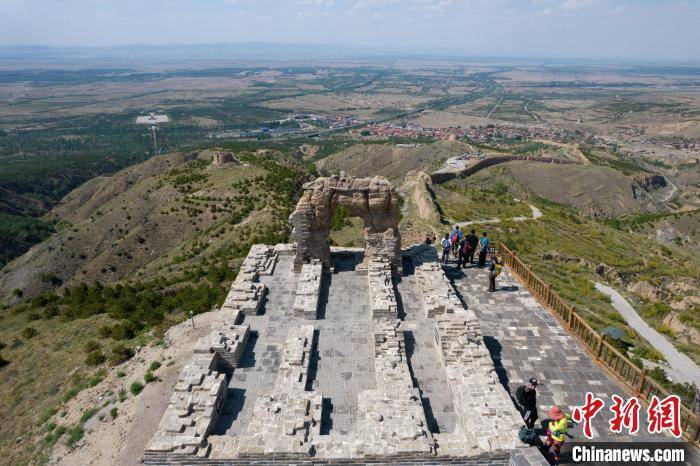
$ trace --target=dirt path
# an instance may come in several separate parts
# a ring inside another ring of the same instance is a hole
[[[539,219],[543,216],[543,212],[535,206],[530,204],[527,204],[530,208],[532,212],[532,216],[518,216],[509,218],[509,220],[516,221],[522,221]],[[503,219],[496,217],[488,219],[483,219],[471,221],[459,222],[452,222],[456,225],[459,225],[460,227],[472,225],[477,224],[496,223],[500,223]]]
[[[695,383],[700,387],[700,368],[687,356],[679,352],[672,343],[645,322],[637,313],[631,305],[625,298],[612,288],[600,283],[595,283],[596,289],[611,298],[611,305],[621,314],[628,324],[646,340],[648,341],[650,345],[661,353],[672,368],[674,375],[678,376],[678,381],[691,383]]]

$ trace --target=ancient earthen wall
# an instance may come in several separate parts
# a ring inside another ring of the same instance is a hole
[[[289,220],[293,227],[292,237],[296,244],[295,270],[300,270],[302,265],[313,259],[319,259],[325,268],[330,268],[330,247],[328,243],[332,216],[337,206],[345,206],[352,215],[358,216],[364,220],[365,248],[364,260],[367,262],[377,257],[388,257],[395,267],[399,266],[400,253],[399,216],[399,197],[392,185],[385,178],[358,179],[351,177],[332,176],[328,178],[319,178],[302,186],[304,190],[295,210],[290,216]]]
[[[450,171],[446,170],[445,171],[439,170],[431,174],[431,178],[433,183],[437,184],[445,182],[451,179],[460,177],[462,178],[467,177],[483,169],[497,164],[518,161],[532,161],[546,163],[563,164],[582,165],[582,163],[577,161],[547,157],[533,156],[501,155],[489,156],[479,161],[472,165],[461,170]]]

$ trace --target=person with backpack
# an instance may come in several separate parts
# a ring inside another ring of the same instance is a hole
[[[466,239],[469,244],[467,259],[470,265],[474,263],[474,255],[477,249],[478,244],[479,240],[475,233],[475,229],[472,229],[469,235],[466,236]]]
[[[483,232],[481,240],[479,242],[479,252],[478,267],[485,267],[486,260],[486,256],[488,252],[489,240],[486,232]]]
[[[450,237],[449,233],[446,233],[444,238],[441,242],[442,250],[442,256],[441,260],[444,265],[448,262],[449,254],[451,250],[451,244]]]
[[[456,225],[452,231],[450,235],[450,239],[452,251],[456,257],[462,237],[462,233],[460,229],[459,225]]]
[[[547,429],[547,437],[544,445],[543,452],[546,456],[551,448],[554,453],[554,462],[557,463],[560,461],[560,457],[561,449],[565,441],[568,428],[568,423],[571,417],[570,415],[566,414],[557,406],[552,406],[548,413],[550,420]]]
[[[458,268],[466,267],[470,251],[473,257],[473,250],[467,238],[466,237],[461,240],[459,251],[459,255],[457,267]]]
[[[536,395],[536,389],[538,382],[536,378],[530,378],[528,383],[517,388],[516,393],[516,400],[519,410],[528,429],[533,429],[536,421],[538,419]]]
[[[494,256],[489,267],[489,292],[496,292],[496,279],[498,275],[502,272],[502,266],[498,258]]]

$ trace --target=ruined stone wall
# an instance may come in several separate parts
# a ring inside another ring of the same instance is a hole
[[[448,452],[466,452],[473,454],[498,450],[513,450],[520,444],[517,433],[522,424],[522,420],[505,388],[500,384],[489,352],[484,343],[477,317],[472,311],[465,310],[454,314],[443,314],[435,317],[439,345],[442,353],[442,361],[453,396],[454,403],[459,422],[455,435],[441,437],[440,444]],[[479,429],[474,429],[474,419],[479,419]]]
[[[304,191],[296,207],[289,220],[293,227],[292,239],[297,243],[295,270],[300,270],[302,265],[313,259],[319,259],[325,268],[330,268],[330,247],[328,243],[332,217],[337,205],[345,206],[351,213],[363,219],[365,239],[365,260],[369,261],[376,257],[388,257],[398,268],[400,256],[400,237],[398,228],[399,218],[399,198],[393,186],[384,178],[359,179],[333,176],[328,178],[319,178],[303,186]]]
[[[221,322],[227,323],[203,338],[197,343],[193,356],[181,371],[165,412],[153,437],[146,448],[148,452],[204,457],[208,455],[210,447],[207,438],[217,421],[225,395],[228,382],[224,373],[217,370],[223,365],[237,365],[248,337],[249,330],[248,326],[235,325],[239,312],[218,311],[222,313]]]
[[[305,390],[314,342],[314,333],[315,329],[313,325],[290,328],[284,349],[277,379],[268,395],[261,396],[256,399],[255,406],[246,434],[239,437],[218,436],[212,437],[212,458],[223,458],[278,454],[290,454],[311,455],[315,450],[320,430],[322,403],[321,396]]]
[[[380,319],[377,323],[377,328],[374,334],[376,389],[361,392],[359,396],[358,414],[359,440],[363,446],[364,454],[371,455],[385,454],[391,456],[406,454],[435,454],[435,442],[428,428],[418,389],[414,388],[407,360],[403,331],[398,330],[399,320]]]
[[[415,246],[411,249],[411,255],[414,262],[415,269],[424,315],[430,318],[440,314],[457,312],[465,308],[462,303],[449,280],[442,270],[435,247],[423,244]]]
[[[259,275],[272,275],[276,263],[277,257],[273,247],[259,244],[252,246],[247,256],[244,260],[237,275],[223,304],[221,309],[232,310],[239,310],[248,315],[254,315],[258,313],[261,306],[263,298],[267,288],[264,284],[258,283]]]
[[[318,306],[321,289],[323,270],[321,263],[317,260],[313,260],[307,264],[303,264],[299,277],[293,309],[294,316],[309,319],[317,319]]]
[[[392,281],[392,272],[391,263],[387,260],[378,260],[370,261],[367,268],[370,301],[372,316],[373,319],[385,318],[392,320],[398,318],[398,309]]]

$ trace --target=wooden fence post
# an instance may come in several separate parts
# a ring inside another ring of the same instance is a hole
[[[572,329],[573,327],[574,322],[575,308],[574,306],[570,306],[569,309],[569,314],[568,323],[569,329]]]
[[[642,393],[645,381],[646,375],[646,369],[642,367],[642,371],[641,371],[639,383],[636,389],[636,395],[640,397],[645,398]]]
[[[596,351],[595,352],[595,356],[596,360],[599,360],[602,352],[603,341],[604,337],[603,334],[598,334],[597,345]]]

